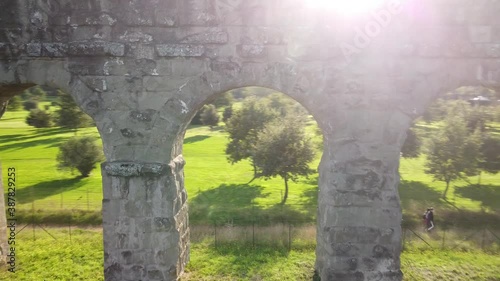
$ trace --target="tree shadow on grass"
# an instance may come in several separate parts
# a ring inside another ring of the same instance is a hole
[[[197,136],[192,136],[184,139],[184,144],[188,144],[202,141],[206,139],[210,138],[210,136],[204,135],[195,135]]]
[[[84,185],[83,177],[75,177],[77,178],[57,180],[43,182],[30,186],[24,188],[16,189],[16,201],[21,204],[28,203],[46,198],[55,195],[72,190],[76,189]],[[6,193],[8,188],[6,185],[5,189]]]
[[[315,175],[305,179],[304,182],[310,185],[314,186],[314,188],[310,188],[304,191],[302,194],[303,201],[304,203],[301,209],[303,212],[307,212],[308,218],[313,221],[317,214],[318,196],[319,191],[318,186],[318,181],[319,175]]]
[[[260,225],[269,225],[277,223],[301,223],[313,221],[316,213],[316,207],[305,204],[299,206],[295,205],[281,204],[271,205],[265,206],[253,203],[254,199],[267,197],[270,194],[262,194],[263,187],[258,185],[238,184],[223,184],[218,187],[204,191],[200,191],[195,197],[189,200],[189,212],[190,220],[196,224],[220,224],[249,225],[253,224]]]
[[[455,193],[463,197],[471,199],[476,201],[480,201],[483,207],[488,208],[499,211],[500,209],[500,186],[496,185],[483,185],[479,186],[475,185],[467,185],[469,186],[459,187],[455,187]]]
[[[399,185],[399,191],[401,203],[404,209],[408,209],[412,206],[412,202],[416,202],[426,206],[434,206],[442,204],[441,197],[442,194],[431,188],[427,185],[421,182],[415,181],[410,181],[402,180]]]
[[[263,187],[258,185],[236,184],[224,184],[212,189],[201,191],[193,198],[189,200],[189,212],[190,220],[194,222],[201,222],[205,223],[216,222],[222,222],[230,220],[251,220],[251,214],[254,207],[252,203],[254,199],[269,196],[266,194],[262,194]]]
[[[276,267],[288,260],[289,252],[286,248],[280,248],[265,246],[260,246],[252,247],[236,243],[227,245],[223,244],[216,247],[211,246],[200,250],[194,248],[193,251],[196,255],[197,250],[203,252],[203,256],[212,257],[208,260],[204,259],[203,263],[195,262],[195,267],[207,267],[213,272],[221,276],[230,276],[231,280],[266,280],[266,276],[276,271]],[[314,268],[314,260],[303,260],[305,261],[295,262],[294,266],[301,269],[298,274],[293,280],[313,280]],[[195,257],[191,260],[197,260]],[[217,258],[221,256],[225,258]],[[291,278],[289,276],[285,279]],[[199,268],[197,270],[203,269]]]
[[[63,141],[67,138],[64,137],[55,137],[57,138],[44,139],[40,140],[24,141],[26,142],[17,141],[14,143],[9,144],[1,146],[0,145],[0,150],[21,149],[29,148],[35,146],[44,146],[53,147],[57,146]]]
[[[0,143],[2,143],[16,140],[25,136],[24,134],[15,134],[11,135],[4,135],[0,136]]]
[[[18,141],[23,141],[35,138],[43,137],[61,133],[66,133],[72,131],[71,129],[56,127],[58,128],[46,128],[34,129],[30,131],[32,132],[25,134],[20,134],[6,135],[0,136],[0,143],[8,142],[13,141],[20,142]]]

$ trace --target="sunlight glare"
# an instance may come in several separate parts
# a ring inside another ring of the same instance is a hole
[[[312,8],[316,8],[332,10],[341,14],[349,15],[353,15],[358,14],[369,12],[379,7],[381,7],[386,0],[305,0],[308,6]]]

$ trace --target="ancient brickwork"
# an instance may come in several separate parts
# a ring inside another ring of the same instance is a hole
[[[401,210],[397,191],[399,151],[410,123],[439,94],[462,85],[499,85],[500,78],[500,2],[492,0],[389,0],[372,12],[356,18],[349,18],[331,10],[308,7],[305,0],[18,0],[0,2],[0,88],[3,98],[32,83],[55,86],[71,93],[81,107],[95,120],[102,138],[107,162],[103,164],[105,268],[105,280],[178,280],[189,257],[187,208],[183,177],[182,143],[186,126],[197,110],[216,95],[232,89],[248,86],[268,87],[285,93],[303,104],[318,122],[325,136],[325,148],[320,167],[316,270],[323,280],[400,280]]]

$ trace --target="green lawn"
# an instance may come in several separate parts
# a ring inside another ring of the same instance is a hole
[[[53,238],[40,229],[36,229],[35,241],[31,229],[27,228],[16,236],[16,273],[11,273],[0,268],[0,280],[33,281],[31,280],[103,281],[103,256],[102,233],[101,229],[85,229],[51,228],[47,229]],[[262,247],[252,248],[247,246],[229,245],[220,245],[216,248],[209,239],[191,244],[191,257],[182,280],[196,281],[241,280],[312,280],[315,258],[313,243],[290,251],[277,247]],[[402,253],[401,262],[406,281],[425,281],[432,280],[455,281],[499,281],[498,268],[500,264],[500,257],[497,252],[489,254],[474,248],[455,250],[429,249],[415,244]]]
[[[284,185],[280,179],[254,181],[248,185],[253,170],[247,161],[232,165],[228,163],[224,154],[226,135],[220,128],[192,127],[186,133],[184,153],[187,163],[185,169],[185,184],[188,191],[190,206],[190,219],[192,223],[211,221],[230,222],[240,220],[247,222],[256,218],[294,219],[306,222],[314,222],[317,194],[317,175],[291,184],[289,198],[285,206],[279,206]],[[102,195],[100,171],[96,169],[89,178],[79,179],[68,171],[58,171],[55,159],[60,142],[75,134],[58,128],[34,129],[23,123],[27,112],[6,112],[0,123],[0,159],[2,163],[4,182],[7,176],[7,167],[16,167],[18,209],[28,211],[33,207],[37,210],[35,215],[41,214],[41,219],[67,221],[56,217],[66,210],[100,210]],[[102,233],[99,229],[71,230],[72,236],[69,240],[69,228],[49,229],[56,241],[38,228],[36,241],[32,241],[32,231],[27,228],[18,235],[18,272],[14,275],[4,272],[0,272],[0,280],[102,280]],[[222,245],[215,248],[209,240],[192,243],[191,261],[186,270],[185,280],[311,280],[314,263],[314,242],[291,250],[270,247],[248,248],[232,245]],[[444,183],[432,181],[431,177],[423,172],[424,157],[416,159],[402,159],[400,169],[402,181],[400,185],[401,202],[405,216],[418,222],[420,215],[427,206],[434,205],[438,221],[446,213],[463,214],[464,210],[480,218],[497,217],[500,211],[500,175],[482,174],[480,187],[475,186],[479,178],[471,178],[469,182],[454,182],[445,201],[440,196],[444,189]],[[402,267],[407,280],[413,281],[436,280],[500,280],[496,270],[500,265],[498,248],[489,254],[472,247],[459,248],[452,251],[418,245],[409,245],[402,256]],[[78,131],[78,135],[99,135],[94,127]],[[435,124],[421,124],[430,132],[436,129]],[[79,213],[80,216],[98,216],[98,211],[90,214]],[[312,166],[318,167],[320,154]],[[309,130],[312,136],[314,131],[311,126]],[[499,224],[487,226],[499,228]],[[463,219],[457,215],[456,220]]]
[[[266,181],[258,179],[248,184],[252,177],[252,168],[247,160],[233,165],[227,162],[224,152],[227,136],[222,127],[212,128],[197,126],[189,129],[186,134],[184,145],[184,155],[187,163],[185,167],[185,183],[191,208],[190,213],[193,222],[219,219],[223,221],[229,219],[246,221],[251,217],[291,219],[302,221],[314,221],[317,197],[317,174],[308,179],[302,178],[296,183],[290,183],[290,193],[286,207],[279,206],[284,188],[280,177]],[[18,210],[44,210],[39,212],[66,210],[100,210],[102,197],[100,169],[96,169],[89,178],[80,179],[69,171],[57,170],[56,156],[59,144],[67,138],[74,136],[73,132],[57,128],[37,129],[27,126],[24,122],[27,111],[6,112],[0,122],[0,159],[2,163],[4,180],[7,176],[6,172],[8,167],[16,167],[17,177],[17,192]],[[423,172],[424,157],[414,159],[401,159],[400,170],[401,177],[400,192],[403,209],[407,217],[418,220],[420,213],[428,206],[435,206],[437,218],[442,213],[463,210],[475,212],[500,213],[500,174],[493,175],[484,173],[481,176],[481,187],[475,187],[479,177],[470,178],[469,183],[461,181],[452,183],[447,200],[443,200],[440,196],[444,189],[444,183],[433,181],[431,176]],[[421,123],[418,128],[429,133],[437,129],[436,124]],[[96,128],[79,129],[78,135],[98,135]],[[309,126],[308,131],[317,143],[320,137],[314,136],[314,126]],[[321,152],[318,151],[317,159],[311,166],[318,167]]]

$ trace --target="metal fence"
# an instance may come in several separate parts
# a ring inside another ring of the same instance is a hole
[[[234,246],[267,247],[293,250],[314,249],[316,242],[316,225],[312,224],[304,225],[297,225],[290,222],[268,225],[261,225],[257,224],[247,225],[240,225],[233,223],[196,225],[190,225],[190,241],[195,243],[206,242],[214,247],[227,246]],[[472,250],[481,250],[488,253],[498,254],[500,250],[500,230],[485,227],[478,229],[462,229],[458,228],[442,229],[436,229],[430,232],[418,229],[404,228],[402,237],[403,251],[410,249],[444,249],[465,251]],[[51,237],[55,240],[65,239],[71,240],[72,235],[80,226],[70,224],[57,227],[57,229],[64,229],[65,236],[54,235],[54,229],[35,223],[27,223],[19,226],[17,233],[24,232],[23,239],[31,239],[36,240],[42,237]]]

